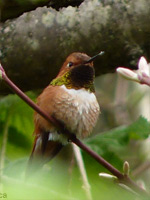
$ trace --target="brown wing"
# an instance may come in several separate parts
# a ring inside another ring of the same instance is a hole
[[[34,132],[35,138],[33,147],[31,155],[28,163],[27,170],[27,174],[31,173],[30,174],[39,168],[44,164],[50,160],[60,151],[63,146],[60,142],[54,141],[50,141],[49,138],[49,134],[55,130],[56,130],[55,127],[47,121],[41,116],[37,113],[35,111],[34,118],[35,129]],[[50,115],[52,114],[52,110],[54,106],[53,99],[55,95],[56,92],[54,87],[49,85],[37,99],[37,103],[39,107]],[[57,132],[55,131],[56,133],[54,134],[57,134]]]

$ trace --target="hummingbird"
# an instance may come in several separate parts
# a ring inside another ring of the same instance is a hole
[[[37,98],[37,104],[44,112],[53,117],[64,124],[67,130],[68,130],[75,134],[77,138],[82,139],[87,137],[91,134],[92,130],[96,124],[100,112],[100,108],[95,94],[94,82],[95,72],[93,64],[93,61],[97,56],[102,54],[102,52],[91,58],[87,54],[78,52],[74,52],[67,57],[60,70],[58,74],[43,91]],[[50,123],[39,114],[35,111],[34,118],[34,126],[35,124],[34,134],[35,138],[32,152],[29,161],[29,165],[36,160],[42,165],[50,160],[62,149],[64,145],[68,144],[68,140],[67,136],[61,133],[54,125]]]

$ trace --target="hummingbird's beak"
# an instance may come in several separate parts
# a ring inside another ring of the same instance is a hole
[[[96,59],[99,55],[100,56],[104,54],[104,51],[102,51],[96,55],[92,57],[87,61],[84,62],[84,64],[91,63],[94,59],[95,61],[95,57]]]

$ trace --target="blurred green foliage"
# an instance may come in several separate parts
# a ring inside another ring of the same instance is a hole
[[[3,130],[5,126],[6,121],[9,120],[8,134],[8,138],[7,149],[6,155],[9,155],[8,161],[10,159],[15,159],[27,154],[29,151],[32,142],[31,139],[31,134],[33,131],[33,110],[24,102],[17,96],[15,95],[9,95],[0,99],[0,145],[1,145],[3,134]],[[30,97],[34,98],[34,96],[32,93],[28,93]]]
[[[15,95],[10,95],[1,98],[0,103],[0,145],[2,145],[4,128],[8,119],[8,139],[6,147],[5,164],[1,178],[3,186],[3,192],[7,194],[7,199],[35,199],[39,200],[50,199],[70,199],[85,199],[87,198],[84,191],[80,173],[76,164],[71,164],[62,159],[54,159],[31,177],[25,180],[24,175],[33,140],[32,136],[33,128],[33,110],[18,97]],[[149,136],[150,124],[144,117],[140,117],[138,120],[127,126],[121,126],[94,136],[85,140],[85,143],[96,152],[102,156],[122,172],[123,162],[124,164],[124,156],[127,152],[128,145],[133,141],[145,140]],[[120,199],[135,199],[138,197],[110,181],[104,180],[97,175],[101,172],[109,172],[101,166],[88,155],[84,152],[82,152],[83,158],[88,176],[93,198],[94,200],[103,199],[107,200]],[[27,95],[35,101],[35,94],[30,92]]]

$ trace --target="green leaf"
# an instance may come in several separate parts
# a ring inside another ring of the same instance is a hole
[[[127,131],[130,139],[136,139],[134,140],[141,139],[145,139],[149,136],[150,132],[150,124],[144,117],[140,117],[139,119],[128,127]]]
[[[128,126],[122,126],[103,133],[90,138],[87,141],[86,139],[86,144],[96,152],[107,160],[112,164],[121,170],[122,170],[123,159],[122,161],[121,158],[120,154],[126,149],[128,145],[131,140],[137,140],[141,139],[142,140],[147,139],[150,133],[150,123],[143,117],[139,117],[139,119],[135,122]]]
[[[17,158],[21,156],[26,156],[28,151],[28,156],[31,149],[32,136],[33,130],[33,112],[32,108],[28,106],[25,102],[16,95],[9,95],[0,99],[0,144],[2,143],[3,133],[4,128],[9,114],[9,121],[8,136],[8,140],[6,148],[6,153],[7,159],[13,159]],[[35,95],[31,92],[27,95],[33,99],[35,99]]]
[[[120,147],[128,144],[131,139],[147,139],[150,133],[150,123],[143,117],[139,117],[139,119],[135,122],[132,124],[128,126],[122,126],[111,130],[95,136],[88,139],[87,142],[89,144],[104,145],[108,146],[106,145],[117,147],[117,146]]]

